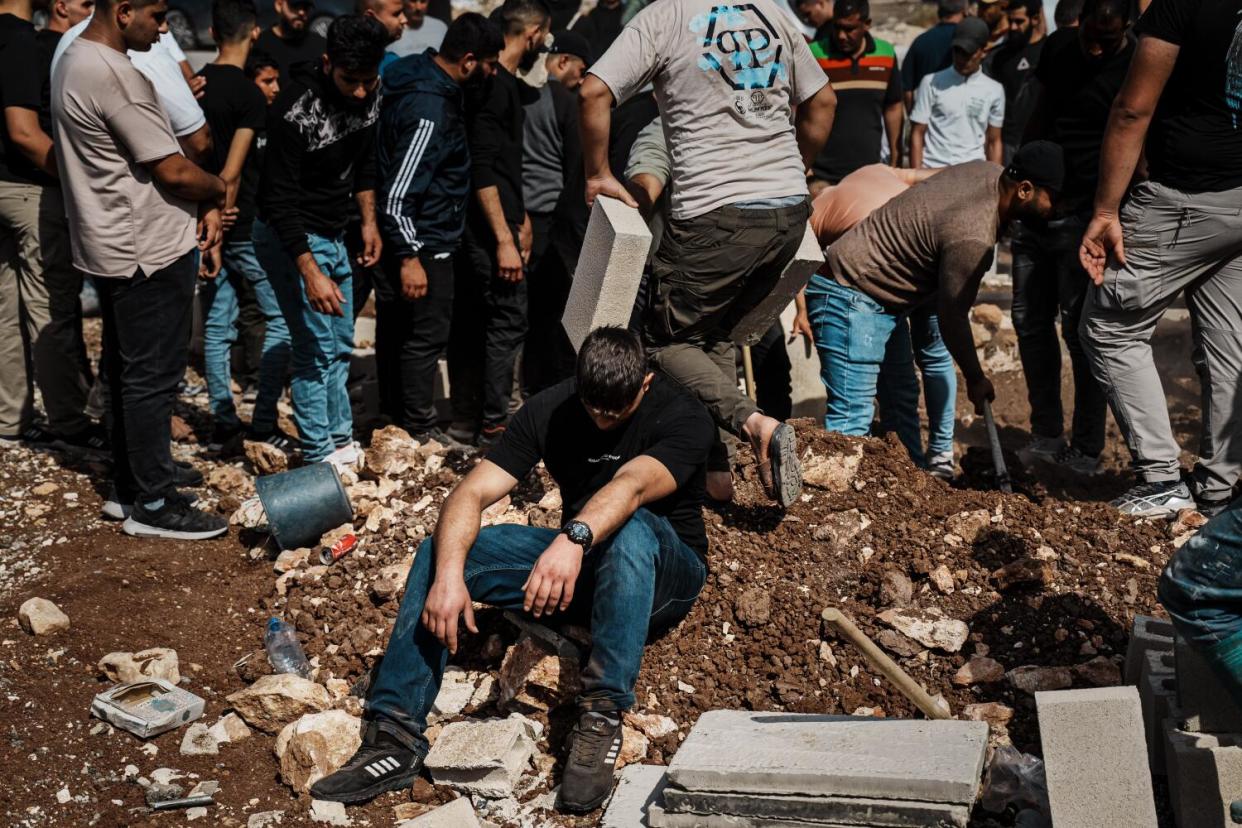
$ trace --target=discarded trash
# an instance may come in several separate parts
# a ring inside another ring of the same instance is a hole
[[[309,678],[311,667],[297,638],[293,627],[283,620],[274,617],[269,620],[264,639],[269,662],[276,674],[294,674],[304,678]]]
[[[153,679],[143,681],[119,684],[95,696],[91,705],[91,714],[144,739],[176,728],[199,718],[203,713],[205,703],[203,699],[162,679]]]
[[[995,748],[984,779],[980,803],[989,813],[1020,812],[1024,820],[1019,824],[1033,828],[1051,828],[1048,793],[1043,762],[1037,757],[1023,753],[1011,746],[1006,745]]]
[[[150,806],[153,810],[160,811],[205,806],[214,804],[214,798],[210,795],[197,795],[176,799],[160,801],[151,804]]]
[[[358,538],[353,534],[346,534],[338,540],[330,547],[321,548],[320,555],[320,563],[326,566],[334,563],[347,554],[353,551],[358,545]]]
[[[255,487],[267,516],[269,529],[281,550],[314,546],[325,532],[351,520],[354,514],[347,495],[333,464],[324,462],[311,464],[286,472],[256,478]]]

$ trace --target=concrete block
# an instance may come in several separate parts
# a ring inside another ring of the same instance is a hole
[[[636,764],[625,767],[620,774],[620,780],[610,800],[601,823],[601,828],[637,828],[648,825],[648,811],[651,805],[659,801],[666,784],[666,768],[662,766]]]
[[[670,783],[686,791],[895,799],[969,804],[975,800],[988,737],[988,725],[982,722],[903,720],[807,714],[782,714],[719,710],[704,713],[676,754],[668,772]]]
[[[1205,660],[1185,639],[1177,636],[1175,648],[1175,662],[1178,690],[1178,705],[1186,715],[1198,717],[1198,729],[1207,733],[1242,733],[1242,710]]]
[[[1140,677],[1144,658],[1146,653],[1153,650],[1171,652],[1174,647],[1174,629],[1171,622],[1149,616],[1139,615],[1135,619],[1127,649],[1123,678],[1124,684],[1137,684]]]
[[[810,822],[786,819],[767,819],[719,815],[682,814],[669,812],[656,803],[650,807],[648,816],[650,828],[857,828],[857,826],[847,826],[836,823]]]
[[[1058,828],[1156,828],[1157,821],[1139,697],[1136,687],[1121,686],[1078,690],[1039,692],[1035,695],[1053,824]]]
[[[1152,649],[1146,653],[1138,684],[1148,749],[1149,765],[1154,775],[1161,776],[1165,775],[1165,747],[1164,720],[1169,717],[1171,708],[1176,703],[1176,682],[1173,664],[1174,658],[1172,653]]]
[[[933,825],[943,828],[967,828],[971,808],[964,804],[956,804],[845,797],[762,796],[740,794],[691,792],[669,787],[665,789],[663,806],[666,813],[727,816],[774,820],[799,820],[815,823],[831,822],[845,825],[911,828]]]
[[[534,749],[534,736],[521,718],[457,721],[446,726],[437,738],[425,762],[434,782],[450,786],[458,790],[491,798],[505,798],[514,796],[514,786],[526,768]]]
[[[732,340],[739,345],[752,345],[758,342],[814,274],[825,261],[823,251],[808,222],[801,243],[794,257],[785,268],[771,292],[736,324],[730,334]]]
[[[468,797],[462,797],[418,817],[400,822],[396,828],[479,828],[480,824],[475,814],[471,801]]]
[[[1179,828],[1224,828],[1234,825],[1229,814],[1232,801],[1242,798],[1242,735],[1190,733],[1176,729],[1175,723],[1170,720],[1165,733],[1170,801]]]
[[[592,329],[609,325],[628,326],[648,253],[652,243],[652,234],[637,209],[629,207],[619,200],[599,196],[592,209],[562,321],[565,330],[576,351]]]

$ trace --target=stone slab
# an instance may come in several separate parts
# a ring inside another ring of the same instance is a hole
[[[665,789],[663,806],[666,813],[708,815],[722,815],[764,819],[798,820],[819,824],[825,823],[880,828],[921,828],[932,825],[942,828],[967,828],[971,809],[966,804],[933,803],[848,797],[760,796],[744,794],[708,793],[685,791],[670,787]]]
[[[1175,645],[1175,664],[1178,682],[1178,705],[1186,715],[1198,717],[1198,730],[1208,733],[1242,733],[1242,710],[1202,656],[1179,635]]]
[[[1156,828],[1157,822],[1140,699],[1135,686],[1120,686],[1077,690],[1037,692],[1035,696],[1053,824],[1058,828]]]
[[[1138,684],[1148,749],[1149,765],[1154,775],[1163,776],[1165,772],[1165,743],[1164,722],[1170,715],[1170,710],[1176,699],[1176,682],[1173,666],[1174,657],[1172,653],[1156,650],[1151,650],[1146,653]]]
[[[825,261],[823,251],[808,222],[800,245],[794,257],[785,268],[771,292],[736,324],[730,334],[732,341],[741,345],[755,345],[780,317],[782,312]]]
[[[469,797],[462,797],[415,818],[403,821],[398,824],[397,828],[479,828],[480,824],[477,818]]]
[[[988,737],[988,724],[981,722],[905,720],[807,714],[784,714],[721,710],[704,713],[676,754],[668,772],[670,783],[688,791],[815,796],[847,796],[970,804],[975,800]]]
[[[638,828],[648,825],[648,809],[659,800],[665,788],[667,770],[664,766],[646,765],[629,765],[622,770],[619,782],[607,806],[600,828]]]
[[[1192,733],[1178,730],[1174,721],[1168,720],[1165,727],[1167,771],[1169,776],[1169,798],[1179,828],[1225,828],[1234,824],[1230,817],[1230,803],[1236,799],[1242,799],[1242,735]]]
[[[652,244],[652,235],[637,209],[629,207],[619,200],[600,196],[593,205],[562,321],[565,330],[575,350],[579,349],[586,336],[596,328],[609,325],[628,326],[649,251]]]
[[[1149,616],[1139,615],[1135,619],[1127,649],[1123,678],[1125,684],[1137,684],[1140,677],[1145,654],[1152,650],[1171,652],[1174,647],[1174,629],[1171,622]]]
[[[495,798],[513,797],[513,788],[525,769],[534,750],[534,740],[527,727],[520,718],[454,722],[446,726],[437,738],[424,763],[435,783],[447,785],[464,792]]]
[[[716,815],[680,814],[668,812],[658,804],[654,804],[650,807],[648,816],[650,828],[858,828],[854,826],[849,826],[827,823],[817,823],[786,819],[767,819],[726,815]]]

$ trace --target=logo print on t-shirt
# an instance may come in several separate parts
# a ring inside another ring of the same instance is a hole
[[[699,67],[704,71],[717,73],[734,90],[769,89],[788,78],[788,69],[781,61],[783,46],[780,35],[759,9],[751,3],[715,6],[706,14],[695,15],[688,26],[693,33],[701,35],[701,45],[704,50],[699,60]]]
[[[1023,57],[1020,61],[1016,68],[1018,72],[1019,71],[1025,71],[1030,70],[1031,66],[1027,58]]]

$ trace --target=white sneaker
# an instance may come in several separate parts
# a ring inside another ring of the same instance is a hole
[[[1154,517],[1171,516],[1185,508],[1194,508],[1196,504],[1187,485],[1180,481],[1142,483],[1110,502],[1113,507],[1126,514],[1137,516]]]
[[[1037,435],[1033,435],[1027,444],[1015,453],[1025,466],[1031,466],[1035,461],[1056,462],[1057,455],[1068,447],[1062,437],[1050,438]]]
[[[1086,476],[1093,476],[1099,474],[1103,471],[1103,465],[1101,457],[1091,457],[1071,445],[1067,445],[1055,455],[1049,462],[1078,474]]]
[[[955,469],[954,456],[952,451],[947,451],[931,456],[927,462],[927,471],[933,476],[946,481],[951,481],[955,475]]]

